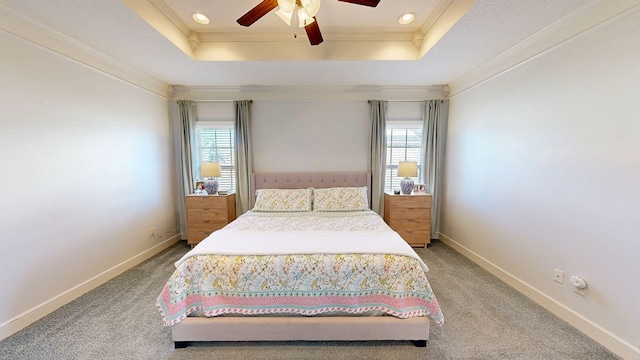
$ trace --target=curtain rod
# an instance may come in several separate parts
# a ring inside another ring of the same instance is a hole
[[[419,102],[423,102],[427,100],[447,100],[445,99],[426,99],[422,100],[385,100],[385,101],[393,103],[406,103]],[[191,100],[197,103],[199,102],[206,103],[220,103],[233,102],[238,100]],[[250,103],[254,101],[249,99]],[[372,101],[373,100],[368,100],[368,102]]]
[[[198,102],[232,102],[237,100],[193,100],[191,101]],[[385,100],[388,102],[421,102],[426,100]],[[253,102],[253,100],[250,100],[250,102]]]
[[[448,99],[425,99],[423,100],[384,100],[382,101],[386,101],[389,103],[415,103],[427,101],[432,100],[436,100],[445,101]],[[368,100],[369,103],[374,100]]]
[[[382,101],[398,103],[402,103],[417,102],[422,102],[426,100],[382,100]],[[369,103],[374,100],[368,100]],[[376,100],[378,100],[377,98]]]
[[[198,103],[198,102],[209,103],[222,103],[238,101],[239,100],[190,100]],[[248,100],[252,103],[254,101],[252,100]],[[180,100],[176,100],[176,102],[178,101]]]

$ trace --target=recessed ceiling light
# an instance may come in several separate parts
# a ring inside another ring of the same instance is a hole
[[[209,24],[210,20],[209,20],[208,16],[205,15],[201,13],[194,13],[193,12],[192,17],[197,23],[205,25]]]
[[[413,22],[415,18],[415,14],[411,13],[407,13],[399,17],[398,22],[403,25],[409,24],[409,23]]]

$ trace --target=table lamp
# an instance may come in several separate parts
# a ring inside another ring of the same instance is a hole
[[[411,194],[413,190],[414,186],[414,181],[411,177],[418,177],[418,171],[417,162],[411,161],[400,161],[398,165],[397,176],[403,177],[400,184],[402,194]]]
[[[217,178],[221,176],[221,168],[219,162],[202,162],[201,165],[200,174],[203,179],[204,185],[206,190],[208,194],[216,194],[219,186]]]

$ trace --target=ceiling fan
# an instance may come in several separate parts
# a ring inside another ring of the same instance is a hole
[[[274,9],[279,8],[276,13],[286,24],[291,25],[292,19],[297,16],[300,27],[304,27],[311,45],[318,45],[324,41],[315,16],[319,10],[320,6],[321,0],[264,0],[237,20],[238,24],[248,27]],[[376,7],[381,0],[339,0],[337,1],[372,7]]]

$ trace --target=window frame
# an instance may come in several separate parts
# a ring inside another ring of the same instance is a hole
[[[220,185],[219,190],[227,190],[231,192],[235,191],[236,185],[235,176],[235,128],[233,120],[196,120],[195,133],[195,148],[193,152],[193,167],[195,171],[195,176],[198,180],[202,180],[200,173],[200,163],[204,161],[220,161],[222,176],[218,180]],[[208,130],[221,131],[230,132],[227,135],[229,139],[228,146],[216,146],[215,149],[222,148],[229,155],[229,159],[221,162],[219,157],[216,159],[211,158],[203,159],[202,132]]]
[[[423,130],[423,120],[418,120],[395,119],[386,121],[386,144],[387,148],[385,166],[385,179],[384,190],[391,193],[395,189],[399,189],[401,178],[397,176],[398,161],[417,161],[418,167],[418,175],[416,184],[422,183],[422,176],[423,156],[422,152]],[[392,133],[395,131],[403,131],[407,132],[412,130],[420,133],[418,141],[414,141],[418,146],[407,146],[409,142],[405,134],[404,146],[394,146]],[[404,149],[404,156],[397,156],[392,149]],[[408,153],[407,149],[417,149],[417,155],[407,157]]]

